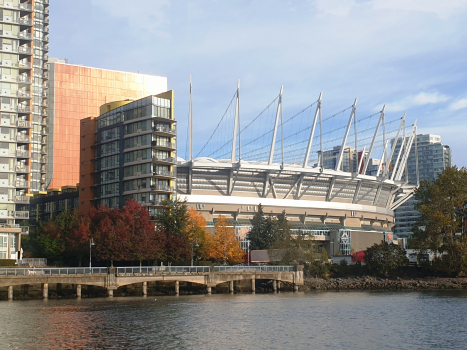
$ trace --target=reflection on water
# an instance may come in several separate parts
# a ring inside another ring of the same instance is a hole
[[[128,298],[0,302],[0,349],[275,349],[346,349],[350,348],[369,349],[463,349],[466,336],[464,315],[467,311],[467,292],[437,292],[392,293],[388,292],[297,293],[218,295],[145,298]]]

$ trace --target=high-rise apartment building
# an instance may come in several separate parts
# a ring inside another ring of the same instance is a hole
[[[45,185],[46,123],[47,96],[46,92],[48,76],[47,57],[48,48],[49,0],[0,0],[0,67],[1,71],[0,80],[1,87],[0,120],[0,258],[18,258],[20,246],[21,221],[29,218],[28,203],[32,192],[43,190]]]
[[[100,106],[108,102],[130,99],[139,99],[149,95],[155,95],[167,91],[167,78],[158,76],[108,70],[69,64],[62,60],[50,58],[49,63],[49,82],[48,131],[46,188],[57,189],[66,186],[76,186],[80,181],[79,175],[80,141],[80,120],[85,118],[98,116]]]
[[[150,214],[154,215],[162,201],[172,199],[176,190],[176,123],[174,117],[173,98],[173,90],[164,93],[143,98],[136,101],[119,101],[106,104],[101,107],[101,115],[97,118],[88,118],[81,120],[81,144],[79,203],[79,208],[81,215],[87,213],[91,206],[105,205],[111,207],[123,207],[128,199],[133,199],[148,208]]]
[[[355,152],[355,147],[345,147],[344,149],[342,161],[341,166],[339,170],[346,172],[355,172],[358,167],[357,162],[357,158]],[[322,159],[323,168],[335,170],[337,164],[337,160],[339,156],[341,150],[341,146],[336,146],[331,150],[323,151],[323,161]],[[321,151],[318,152],[319,157],[321,157]],[[315,164],[316,167],[319,164]]]
[[[441,136],[430,134],[417,134],[418,156],[419,179],[422,180],[434,181],[438,175],[448,167],[452,166],[452,152],[449,146],[441,144]],[[416,201],[413,197],[395,210],[395,218],[396,224],[393,232],[399,237],[404,238],[408,238],[412,233],[412,227],[417,221],[420,214],[414,207]],[[407,171],[402,178],[407,179],[409,184],[417,184],[417,176],[415,144],[413,144],[409,156],[407,166]],[[396,146],[396,150],[394,154],[393,163],[396,163],[396,158],[400,148],[400,140]]]

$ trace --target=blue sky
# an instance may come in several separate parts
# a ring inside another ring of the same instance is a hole
[[[467,145],[467,30],[467,0],[355,0],[351,1],[329,0],[304,1],[268,0],[131,0],[50,0],[50,57],[67,58],[69,62],[103,68],[167,76],[170,89],[175,90],[178,127],[179,156],[184,157],[189,95],[189,74],[193,76],[195,153],[205,142],[224,112],[236,88],[237,80],[241,79],[241,122],[251,121],[277,94],[284,84],[284,117],[295,113],[315,100],[323,91],[323,117],[351,105],[358,96],[358,115],[365,116],[373,113],[386,104],[387,118],[397,118],[407,111],[407,119],[410,124],[418,118],[419,132],[441,134],[443,142],[453,149],[454,164],[467,167],[467,158],[463,155]]]

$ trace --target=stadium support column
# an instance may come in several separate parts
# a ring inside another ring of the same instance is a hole
[[[340,151],[336,164],[335,170],[337,171],[341,169],[340,168],[342,163],[343,156],[349,133],[352,123],[354,117],[355,117],[357,101],[359,99],[355,98],[354,105],[353,103],[351,114],[349,120],[344,137]]]
[[[370,148],[369,150],[367,159],[365,161],[364,166],[362,172],[363,175],[365,175],[367,170],[372,153],[381,123],[384,117],[385,109],[385,105],[383,105],[383,107],[380,113],[380,117],[378,121],[377,127],[376,127],[375,131]]]
[[[322,92],[321,92],[318,99],[317,103],[317,107],[315,113],[309,140],[303,165],[303,168],[307,167],[308,160],[312,145],[316,127],[317,122],[320,111],[321,110]]]
[[[279,96],[278,106],[276,116],[275,123],[272,140],[268,164],[271,165],[273,161],[275,145],[277,133],[277,130],[281,113],[282,106],[282,102],[283,86],[281,86],[281,88]]]
[[[234,127],[233,140],[231,158],[231,162],[234,163],[236,159],[236,146],[237,132],[239,135],[240,139],[240,135],[238,131],[239,127],[239,103],[240,83],[240,79],[238,82],[237,90],[236,103],[235,116]]]
[[[383,176],[384,174],[384,178],[387,178],[389,174],[389,165],[392,161],[398,141],[400,133],[404,123],[406,113],[405,112],[403,118],[402,116],[401,122],[396,135],[393,142],[393,146],[392,144],[390,155],[387,161],[388,163],[385,168],[384,171]]]
[[[404,117],[402,122],[403,124],[403,135],[400,147],[396,161],[393,167],[393,171],[391,176],[391,180],[394,180],[396,176],[399,163],[401,155],[402,155],[403,149],[405,145],[406,139],[405,120],[405,114],[404,112]]]
[[[192,78],[190,74],[190,90],[189,109],[189,161],[193,161],[193,151],[192,153],[193,147],[193,125],[192,106]]]

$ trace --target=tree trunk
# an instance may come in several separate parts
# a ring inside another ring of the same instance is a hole
[[[81,267],[81,260],[83,259],[79,258],[78,265],[78,267]]]
[[[113,260],[112,259],[110,260],[111,264],[111,268],[113,268]]]

